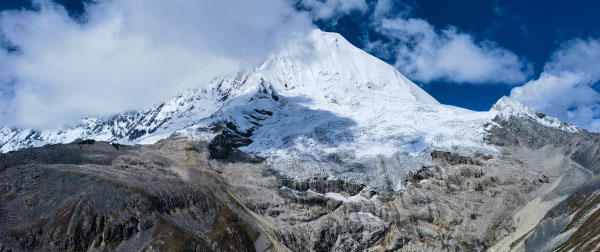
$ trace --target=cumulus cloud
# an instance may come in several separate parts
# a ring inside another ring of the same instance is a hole
[[[335,20],[342,15],[350,14],[351,12],[356,11],[364,13],[368,10],[368,6],[365,0],[299,0],[299,6],[309,10],[315,20]]]
[[[391,53],[395,60],[394,64],[402,73],[415,80],[426,82],[441,80],[462,83],[498,83],[515,84],[525,81],[532,73],[531,64],[510,51],[490,41],[477,42],[472,35],[461,32],[454,26],[439,30],[425,20],[410,17],[410,6],[404,6],[395,4],[388,0],[380,0],[375,7],[371,26],[377,32],[385,36],[386,41],[370,41],[365,48],[378,55],[387,56]]]
[[[600,131],[600,94],[596,88],[600,80],[600,39],[590,39],[585,40],[575,39],[564,43],[551,57],[544,67],[544,71],[538,79],[529,81],[524,86],[512,88],[510,97],[537,110],[558,118],[563,121],[577,125],[592,131]]]
[[[69,17],[64,9],[48,0],[39,0],[34,3],[38,10],[3,11],[0,15],[0,38],[3,49],[0,53],[0,121],[4,124],[41,128],[56,127],[79,117],[93,115],[109,115],[159,102],[185,89],[199,86],[217,75],[232,73],[242,68],[252,66],[288,40],[313,28],[311,17],[297,10],[287,0],[215,1],[176,0],[171,1],[153,0],[107,0],[87,5],[83,24]]]

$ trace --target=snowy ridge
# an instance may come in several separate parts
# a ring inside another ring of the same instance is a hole
[[[105,120],[94,118],[83,119],[73,127],[57,130],[51,130],[37,131],[29,129],[22,129],[4,128],[0,129],[0,152],[6,152],[25,148],[41,146],[49,144],[68,143],[89,139],[127,144],[144,143],[152,143],[170,136],[173,132],[186,126],[193,121],[189,118],[207,117],[214,112],[217,101],[215,93],[205,90],[193,90],[169,101],[141,111],[127,112]]]
[[[573,133],[578,133],[582,130],[576,126],[565,123],[560,122],[557,118],[551,117],[544,114],[531,109],[508,97],[504,96],[494,105],[492,107],[491,111],[496,111],[501,118],[506,119],[512,116],[532,119],[536,122],[544,126],[551,128],[555,128],[566,132]]]
[[[38,131],[30,129],[20,129],[4,127],[0,129],[0,152],[7,152],[25,148],[44,146],[50,144],[70,143],[88,139],[126,144],[151,144],[171,136],[175,131],[185,128],[198,122],[202,119],[209,117],[221,107],[234,89],[238,88],[247,79],[247,73],[241,73],[227,78],[216,78],[208,84],[205,88],[189,90],[168,101],[143,110],[126,112],[107,119],[91,118],[83,119],[73,126],[58,130],[48,130]]]

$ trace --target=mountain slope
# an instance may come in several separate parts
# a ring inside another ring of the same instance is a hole
[[[597,224],[600,189],[597,176],[600,158],[597,152],[600,136],[584,132],[573,133],[541,125],[533,117],[497,116],[489,129],[488,141],[501,151],[502,155],[465,157],[435,150],[430,153],[433,163],[409,174],[402,181],[404,191],[381,191],[353,180],[316,177],[301,179],[286,176],[265,161],[253,159],[235,161],[211,158],[209,142],[165,139],[151,145],[126,146],[88,141],[76,144],[56,145],[26,149],[0,155],[0,251],[329,251],[553,251],[595,251],[599,245]],[[540,136],[548,137],[539,141],[528,141]],[[331,163],[317,162],[326,169]]]
[[[220,77],[198,89],[188,91],[171,100],[144,110],[127,112],[105,120],[94,118],[82,120],[77,126],[55,131],[3,128],[0,133],[0,170],[0,251],[56,251],[456,251],[592,251],[600,246],[597,226],[599,213],[600,136],[561,122],[504,97],[487,112],[476,112],[441,104],[390,66],[354,47],[337,34],[314,31],[306,40],[293,42],[256,68],[230,77]]]

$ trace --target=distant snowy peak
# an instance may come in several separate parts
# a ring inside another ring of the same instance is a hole
[[[558,118],[551,117],[527,107],[520,103],[508,97],[505,96],[499,99],[497,103],[492,106],[491,111],[497,112],[500,117],[507,119],[512,116],[516,117],[527,118],[532,120],[542,125],[547,127],[554,128],[567,132],[573,133],[577,133],[582,131],[579,127],[569,124],[561,122]]]

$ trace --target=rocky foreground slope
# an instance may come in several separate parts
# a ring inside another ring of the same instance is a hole
[[[568,132],[542,125],[532,118],[514,117],[496,117],[488,129],[487,142],[501,150],[501,154],[465,157],[442,151],[431,151],[433,163],[409,174],[402,183],[405,189],[381,191],[355,181],[315,177],[308,179],[297,179],[283,175],[264,159],[232,148],[225,152],[219,141],[196,142],[185,139],[167,139],[152,145],[125,146],[92,141],[27,149],[0,155],[0,251],[331,251],[595,251],[600,245],[600,180],[600,135],[584,132]]]

